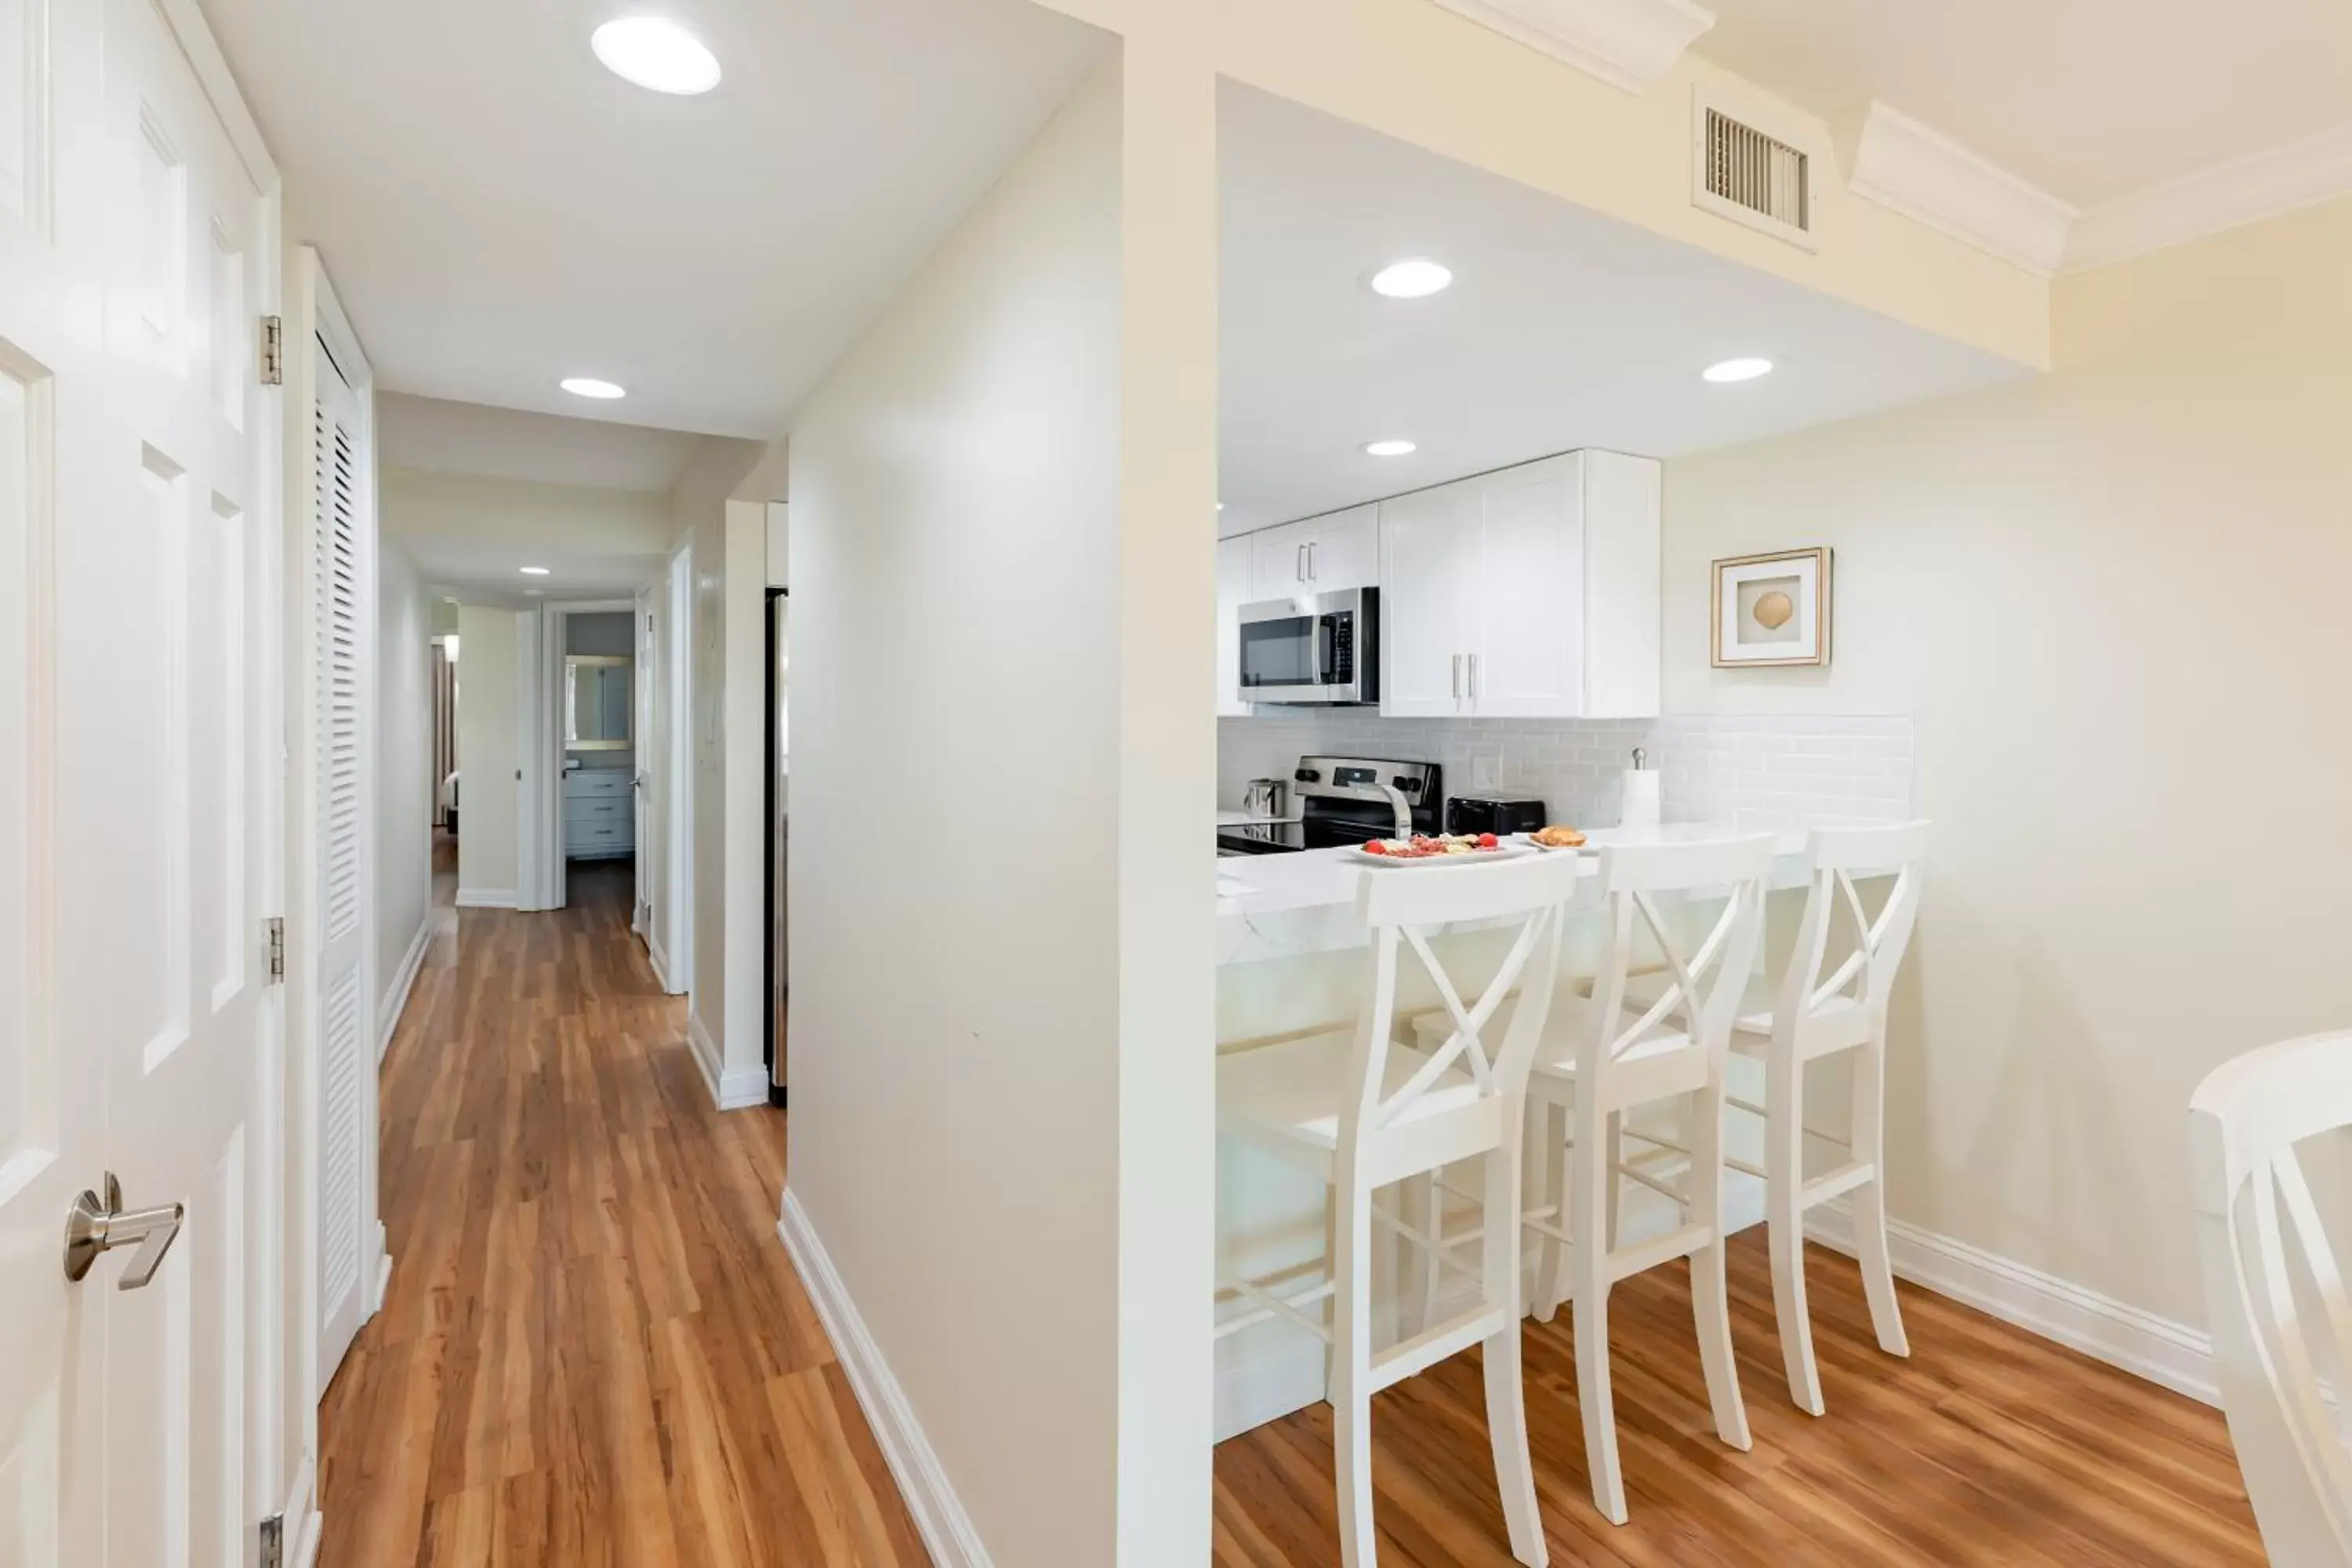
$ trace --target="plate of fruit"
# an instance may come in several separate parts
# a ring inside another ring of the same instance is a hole
[[[1354,847],[1355,856],[1370,863],[1390,865],[1461,864],[1506,858],[1525,852],[1524,847],[1505,841],[1490,833],[1473,835],[1413,835],[1408,837],[1372,840]]]

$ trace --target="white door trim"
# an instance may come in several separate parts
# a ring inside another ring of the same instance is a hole
[[[667,579],[669,615],[664,656],[670,715],[665,784],[666,937],[665,984],[670,994],[690,993],[694,975],[696,734],[697,718],[694,679],[696,581],[691,536],[673,550]]]

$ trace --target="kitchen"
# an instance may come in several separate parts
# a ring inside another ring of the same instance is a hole
[[[1222,1443],[1327,1399],[1342,1408],[1337,1328],[1307,1321],[1349,1293],[1330,1239],[1332,1173],[1246,1127],[1248,1086],[1286,1055],[1339,1075],[1367,988],[1364,880],[1458,874],[1368,868],[1367,857],[1444,834],[1506,856],[1546,826],[1569,829],[1586,882],[1559,940],[1567,974],[1641,983],[1670,965],[1749,951],[1735,979],[1773,978],[1817,910],[1814,829],[1852,830],[1906,848],[1837,882],[1860,897],[1845,935],[1896,932],[1873,983],[1891,978],[1909,928],[1922,829],[1911,721],[1901,712],[1722,717],[1671,710],[1664,699],[1664,460],[2013,379],[2019,367],[1230,84],[1222,92],[1223,377],[1218,560],[1218,960],[1220,1326],[1215,1433]],[[1726,1116],[1716,1199],[1651,1176],[1683,1107],[1632,1103],[1613,1138],[1610,1258],[1722,1259],[1724,1237],[1764,1220],[1773,1190],[1764,1116]],[[1409,1180],[1371,1202],[1370,1338],[1397,1352],[1424,1320],[1464,1300],[1446,1257],[1413,1288],[1411,1237],[1479,1227],[1458,1169],[1423,1193]],[[1731,573],[1730,601],[1758,670],[1802,684],[1831,659],[1835,584],[1831,553],[1791,549],[1793,560]],[[1650,941],[1612,943],[1601,856],[1704,855],[1716,844],[1757,847],[1756,928],[1733,932],[1716,886],[1668,887]],[[1485,983],[1512,961],[1509,921],[1471,919],[1431,935],[1432,970],[1391,976],[1399,1016],[1442,1042],[1449,985]],[[1794,1095],[1818,1126],[1843,1112],[1875,1129],[1876,1058],[1860,1052],[1853,1097],[1840,1060]],[[1594,1505],[1618,1524],[1627,1513],[1612,1437],[1589,1426]],[[1706,1092],[1755,1107],[1767,1098],[1763,1056],[1734,1054]],[[1882,1237],[1864,1225],[1855,1245],[1880,1260],[1869,1281],[1883,1344],[1901,1345]],[[1704,1307],[1699,1326],[1720,1430],[1747,1447],[1737,1392],[1723,1397]],[[1878,1214],[1872,1162],[1857,1155],[1837,1175],[1860,1214]],[[1799,1405],[1821,1407],[1810,1342],[1788,1365]]]

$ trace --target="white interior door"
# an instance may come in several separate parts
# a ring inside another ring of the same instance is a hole
[[[259,1506],[258,1420],[247,1377],[269,1349],[251,1286],[267,1163],[257,1113],[280,1009],[263,963],[259,922],[274,903],[275,543],[262,504],[264,408],[251,362],[256,294],[275,243],[268,207],[152,0],[0,0],[0,1563],[142,1568],[248,1563]],[[60,1246],[68,1204],[112,1172],[130,1207],[184,1205],[169,1252],[99,1256],[79,1283],[67,1282]]]
[[[373,646],[371,608],[375,603],[372,531],[367,526],[366,446],[360,395],[326,342],[315,342],[310,586],[315,690],[317,883],[308,905],[317,931],[315,991],[319,1011],[317,1097],[317,1387],[322,1391],[374,1305],[373,987],[369,973],[371,878],[367,786],[374,763],[365,651]]]

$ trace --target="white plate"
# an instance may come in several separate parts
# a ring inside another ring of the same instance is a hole
[[[1530,834],[1524,833],[1514,836],[1510,841],[1544,853],[1573,853],[1589,852],[1597,847],[1589,839],[1583,846],[1551,846],[1537,842]]]
[[[1493,849],[1475,850],[1455,854],[1402,857],[1374,853],[1363,846],[1351,847],[1353,855],[1368,863],[1393,867],[1419,867],[1441,865],[1485,864],[1526,854],[1529,847],[1506,840]]]

